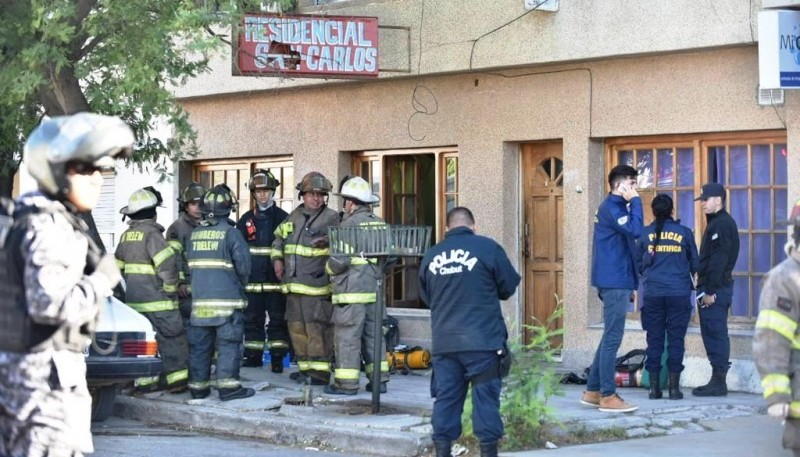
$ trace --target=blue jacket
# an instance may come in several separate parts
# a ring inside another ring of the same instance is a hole
[[[699,258],[693,233],[689,228],[670,218],[665,220],[661,232],[661,236],[656,246],[656,223],[654,222],[645,228],[644,234],[639,245],[639,254],[642,262],[641,269],[645,296],[689,296],[693,287],[691,276],[699,270]]]
[[[499,301],[509,299],[516,290],[521,278],[512,265],[502,247],[492,239],[477,235],[467,227],[457,227],[448,231],[442,241],[431,248],[422,260],[419,273],[421,297],[431,309],[433,354],[501,349],[507,338],[507,332]]]
[[[594,227],[591,284],[597,288],[621,289],[634,290],[638,288],[638,280],[637,269],[638,261],[635,240],[641,237],[643,229],[643,215],[641,199],[637,197],[633,198],[629,203],[621,196],[609,194],[599,207],[595,215],[595,223]]]

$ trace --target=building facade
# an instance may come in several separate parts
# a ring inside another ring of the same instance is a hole
[[[727,207],[739,225],[742,248],[735,272],[736,288],[730,321],[734,365],[729,380],[733,389],[759,390],[751,358],[751,343],[761,276],[784,258],[785,230],[777,225],[800,192],[798,155],[800,116],[800,100],[793,92],[759,91],[757,33],[758,0],[650,2],[572,0],[545,2],[551,11],[527,10],[524,0],[349,0],[334,2],[299,2],[297,14],[378,17],[380,78],[364,80],[329,80],[231,76],[231,55],[223,54],[212,62],[213,71],[175,90],[199,134],[201,156],[179,165],[180,186],[193,179],[208,185],[226,181],[239,195],[242,212],[250,205],[246,182],[255,167],[270,167],[282,182],[278,202],[287,210],[298,202],[293,183],[310,170],[320,171],[335,183],[346,174],[358,174],[369,180],[382,200],[375,210],[389,222],[433,225],[435,242],[442,236],[446,211],[459,204],[474,210],[479,231],[501,242],[524,278],[518,294],[502,305],[513,336],[525,337],[522,325],[545,321],[560,300],[564,307],[562,360],[569,367],[587,367],[602,333],[601,303],[588,283],[594,211],[607,193],[606,174],[615,164],[630,164],[640,171],[640,188],[649,222],[649,202],[657,192],[667,192],[675,198],[677,215],[700,239],[706,220],[694,198],[705,181],[723,182],[730,190]],[[389,312],[401,320],[401,339],[415,345],[430,341],[429,313],[418,299],[414,261],[397,266],[388,279]],[[685,385],[704,384],[710,372],[695,316],[688,333]],[[623,350],[646,346],[635,303],[630,310]],[[338,208],[340,202],[333,196],[329,205]]]

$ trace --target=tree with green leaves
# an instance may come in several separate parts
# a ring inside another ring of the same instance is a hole
[[[171,162],[196,152],[195,132],[190,125],[187,114],[174,100],[170,88],[207,70],[210,53],[229,43],[228,32],[217,34],[214,30],[230,30],[241,18],[242,12],[259,10],[263,2],[250,0],[209,1],[200,0],[0,0],[0,146],[0,195],[10,195],[14,175],[18,168],[25,137],[43,116],[54,116],[89,111],[118,116],[127,122],[136,133],[137,143],[133,161],[137,163],[155,163],[163,172]],[[164,124],[171,129],[171,139],[165,142],[151,135],[157,124]],[[293,0],[282,0],[272,3],[292,8]]]

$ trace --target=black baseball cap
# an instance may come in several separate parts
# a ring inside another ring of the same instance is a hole
[[[703,185],[701,195],[696,198],[695,201],[700,200],[705,200],[711,197],[720,197],[725,198],[726,195],[725,190],[723,185],[718,183],[708,183]]]

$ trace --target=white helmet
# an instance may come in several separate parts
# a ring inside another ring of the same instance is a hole
[[[102,168],[113,167],[116,158],[128,157],[131,153],[135,138],[131,128],[117,117],[88,113],[78,113],[72,115],[48,118],[42,121],[29,136],[24,146],[24,159],[28,172],[37,182],[42,190],[54,196],[64,195],[68,192],[70,184],[67,178],[66,168],[69,163],[81,163]]]
[[[369,183],[361,177],[353,177],[344,183],[340,192],[333,195],[358,201],[365,204],[376,203],[380,200],[378,196],[372,193]]]
[[[151,185],[146,188],[136,189],[129,198],[128,205],[119,210],[121,214],[129,216],[143,210],[157,207],[161,202],[160,196]]]

